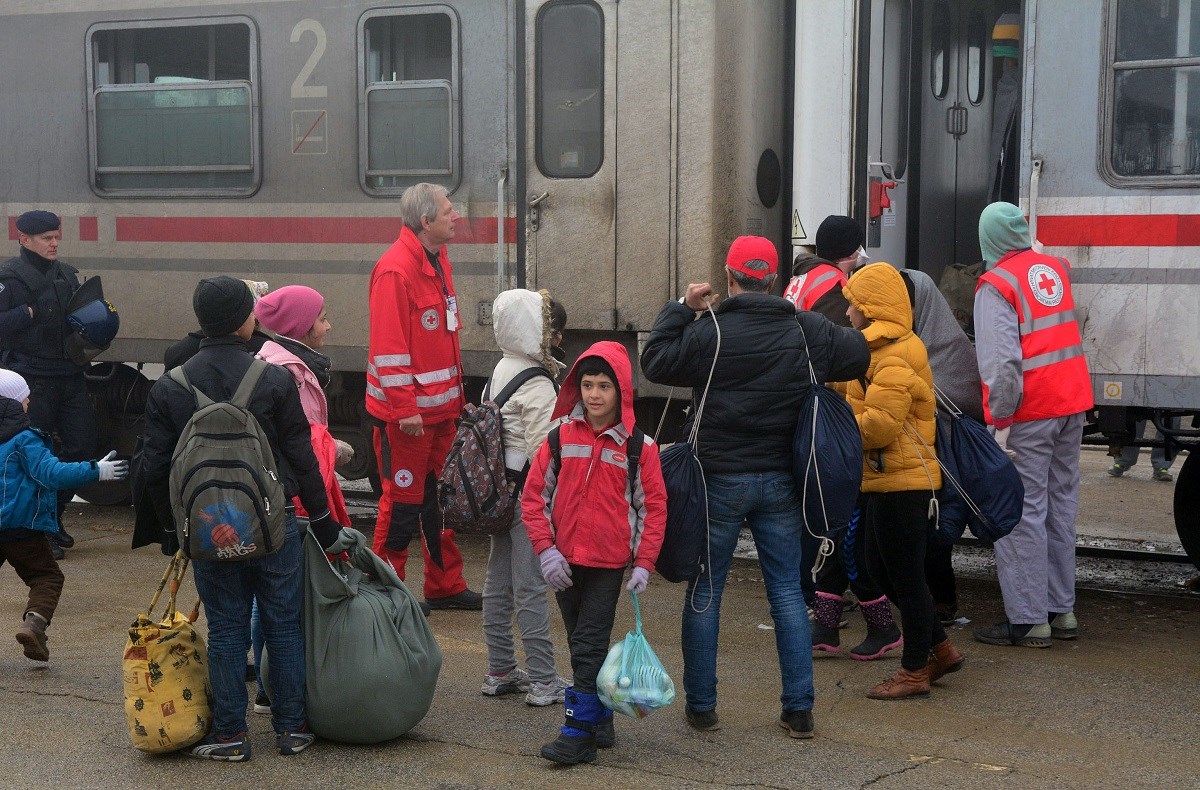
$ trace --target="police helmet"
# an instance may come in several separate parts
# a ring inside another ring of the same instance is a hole
[[[81,366],[90,364],[93,359],[109,347],[119,328],[119,316],[116,310],[104,297],[99,278],[91,278],[83,283],[72,297],[68,305],[67,323],[72,331],[66,342],[67,350],[72,361]]]

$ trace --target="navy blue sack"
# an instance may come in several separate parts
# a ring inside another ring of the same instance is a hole
[[[664,578],[673,583],[689,581],[703,573],[707,538],[708,515],[703,470],[690,443],[682,442],[669,446],[660,452],[660,462],[667,495],[667,517],[665,534],[654,569]]]
[[[793,476],[802,505],[805,525],[812,535],[819,537],[844,529],[849,522],[862,484],[863,456],[862,439],[852,407],[842,396],[827,387],[814,383],[802,402],[793,445]]]
[[[1010,459],[983,424],[963,414],[938,391],[939,398],[951,408],[948,412],[939,409],[937,417],[936,452],[942,469],[943,485],[938,495],[939,517],[936,537],[940,542],[954,543],[967,527],[980,541],[990,544],[1008,535],[1021,519],[1023,508],[1024,488],[1018,472]]]

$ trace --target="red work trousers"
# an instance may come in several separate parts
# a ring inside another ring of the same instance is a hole
[[[413,537],[436,526],[440,530],[441,568],[431,559],[424,535],[421,540],[425,565],[424,594],[426,599],[446,598],[462,592],[468,587],[462,573],[463,563],[461,554],[454,540],[454,530],[441,529],[442,519],[436,496],[436,484],[455,434],[455,424],[453,420],[424,425],[422,436],[404,434],[395,423],[375,427],[373,441],[379,465],[382,489],[373,544],[373,552],[393,566],[400,578],[404,580],[409,543]]]

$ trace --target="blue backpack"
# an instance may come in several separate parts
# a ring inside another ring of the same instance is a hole
[[[943,486],[937,495],[939,512],[936,539],[949,545],[961,537],[967,527],[981,542],[990,544],[1009,534],[1021,519],[1023,509],[1024,487],[1015,466],[984,425],[965,415],[942,393],[937,391],[940,406],[937,416],[936,449],[943,476]]]

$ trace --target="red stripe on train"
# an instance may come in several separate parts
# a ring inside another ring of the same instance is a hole
[[[1200,246],[1200,215],[1190,214],[1166,215],[1048,215],[1038,216],[1037,239],[1047,246],[1060,247],[1143,247]]]
[[[94,216],[79,216],[78,221],[79,233],[78,237],[80,241],[98,241],[98,218]],[[18,241],[19,235],[16,225],[17,216],[8,216],[8,237],[10,241]],[[69,217],[61,217],[65,227],[68,223]]]
[[[115,239],[120,242],[162,242],[320,244],[350,244],[354,243],[391,244],[399,235],[403,223],[396,217],[116,217],[115,222]],[[459,220],[454,244],[494,244],[497,239],[497,220],[493,217],[472,217]],[[516,243],[516,220],[508,217],[505,223],[505,243]]]

